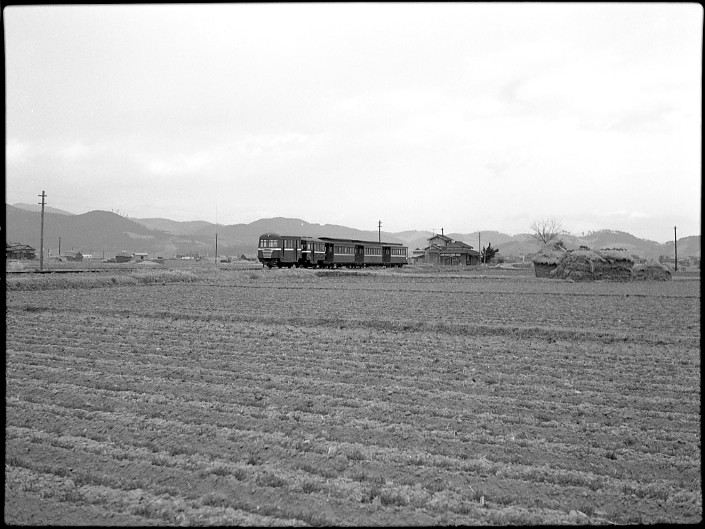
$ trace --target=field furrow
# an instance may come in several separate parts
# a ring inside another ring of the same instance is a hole
[[[6,521],[23,521],[22,500],[66,513],[82,513],[91,520],[116,520],[125,524],[384,525],[695,522],[702,518],[700,430],[700,300],[693,283],[578,284],[511,278],[416,277],[402,274],[353,274],[306,271],[227,272],[191,283],[116,283],[106,287],[9,290],[6,298]]]

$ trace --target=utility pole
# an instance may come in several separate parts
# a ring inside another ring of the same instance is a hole
[[[478,252],[480,252],[480,258],[482,264],[481,244],[481,232],[478,231]]]
[[[217,232],[216,230],[215,237],[215,265],[217,268],[218,264],[218,239]]]
[[[381,243],[381,226],[382,224],[380,219],[378,222],[378,242]]]
[[[40,238],[40,271],[44,270],[43,269],[44,249],[43,243],[44,223],[44,210],[46,194],[43,190],[41,195],[37,195],[42,198],[42,202],[40,203],[42,207],[41,212],[41,217]]]
[[[59,237],[58,240],[58,251],[59,257],[61,254],[61,237]]]
[[[677,228],[678,227],[674,226],[674,239],[675,259],[675,271],[678,271],[678,264],[677,257],[678,259],[677,248]]]

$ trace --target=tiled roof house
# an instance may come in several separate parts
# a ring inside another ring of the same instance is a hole
[[[454,265],[475,265],[479,264],[480,258],[479,252],[473,250],[471,246],[459,241],[454,241],[453,239],[442,234],[437,234],[428,239],[429,246],[424,249],[423,259],[419,258],[417,262],[423,262],[429,264]]]

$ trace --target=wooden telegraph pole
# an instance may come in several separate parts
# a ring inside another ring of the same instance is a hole
[[[378,222],[378,242],[381,243],[381,226],[382,224],[380,219]]]
[[[37,195],[42,198],[41,207],[42,205],[41,212],[41,216],[40,239],[40,271],[44,270],[43,269],[44,248],[43,245],[44,221],[44,210],[46,194],[43,190],[41,195]]]
[[[678,271],[678,266],[677,255],[678,257],[677,250],[677,228],[678,227],[674,226],[674,239],[675,259],[675,271]]]

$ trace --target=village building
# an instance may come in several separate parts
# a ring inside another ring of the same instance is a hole
[[[130,262],[132,259],[132,255],[129,254],[123,251],[115,256],[114,261],[117,263],[123,263]]]
[[[460,241],[452,241],[440,250],[440,260],[441,264],[453,266],[464,265],[475,265],[479,264],[480,258],[480,253],[472,249],[472,246],[466,244]]]
[[[472,246],[466,244],[460,241],[455,241],[442,233],[433,235],[428,241],[429,245],[422,250],[418,249],[413,252],[411,258],[413,263],[435,264],[439,265],[456,266],[465,266],[478,265],[480,262],[480,253],[474,250]]]
[[[10,243],[6,242],[6,259],[36,259],[36,249],[30,246],[24,244],[16,243]]]
[[[176,254],[175,257],[176,259],[193,260],[200,260],[201,258],[200,253],[196,252],[189,252],[191,253],[181,254]]]

